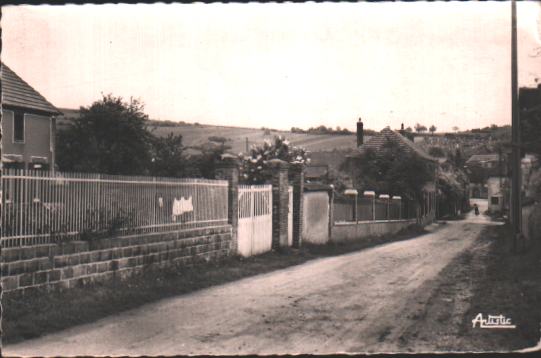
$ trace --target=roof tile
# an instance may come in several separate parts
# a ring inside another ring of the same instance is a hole
[[[359,151],[362,153],[368,149],[371,149],[376,151],[380,150],[387,141],[391,141],[397,144],[401,148],[409,152],[415,153],[422,158],[432,161],[437,161],[437,158],[431,156],[408,139],[396,131],[391,130],[388,126],[374,136],[359,148]]]
[[[31,109],[52,114],[62,114],[38,92],[34,89],[14,72],[6,65],[2,62],[1,67],[1,78],[2,100],[2,104]]]

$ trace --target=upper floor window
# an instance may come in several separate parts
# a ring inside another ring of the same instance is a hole
[[[13,127],[13,138],[14,142],[24,142],[25,140],[25,128],[24,113],[19,112],[15,112],[14,114]]]

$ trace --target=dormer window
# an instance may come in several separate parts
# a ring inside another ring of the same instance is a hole
[[[25,142],[25,126],[24,113],[20,112],[15,112],[14,114],[13,125],[13,140],[14,142],[23,143]]]

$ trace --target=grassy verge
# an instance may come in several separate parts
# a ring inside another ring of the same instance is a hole
[[[484,342],[482,348],[493,350],[501,350],[518,349],[534,345],[540,340],[541,327],[541,243],[535,242],[529,242],[525,248],[520,248],[518,253],[512,253],[512,230],[508,225],[487,227],[483,233],[482,240],[490,243],[490,248],[481,259],[485,262],[485,268],[480,276],[473,278],[476,282],[474,286],[470,309],[466,316],[472,319],[479,313],[497,315],[502,314],[511,320],[517,327],[513,330],[501,330],[497,332],[487,329],[471,329],[471,323],[466,330],[479,342]]]
[[[21,297],[14,295],[4,295],[2,302],[3,309],[2,338],[4,344],[14,343],[89,322],[161,299],[187,293],[208,287],[300,264],[313,259],[343,254],[386,243],[414,238],[425,233],[423,229],[414,226],[394,235],[367,238],[347,243],[320,245],[304,245],[301,249],[273,252],[250,258],[231,257],[220,262],[203,264],[198,266],[147,272],[141,275],[121,281],[114,280],[61,292],[36,291]]]
[[[436,280],[426,282],[419,290],[432,290],[431,297],[416,313],[411,325],[400,338],[404,350],[412,352],[424,351],[455,352],[505,352],[534,346],[540,338],[541,310],[541,245],[535,246],[531,243],[527,249],[512,255],[512,232],[508,225],[485,227],[473,245],[458,256],[438,274]],[[485,319],[490,315],[503,315],[516,325],[516,329],[482,329],[477,325],[474,329],[471,322],[480,312]]]

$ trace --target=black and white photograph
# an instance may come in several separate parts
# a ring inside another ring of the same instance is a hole
[[[534,355],[541,351],[541,1],[375,2],[326,2],[5,4],[1,8],[1,227],[1,354],[11,357],[58,356],[212,356],[465,353],[512,352]]]

